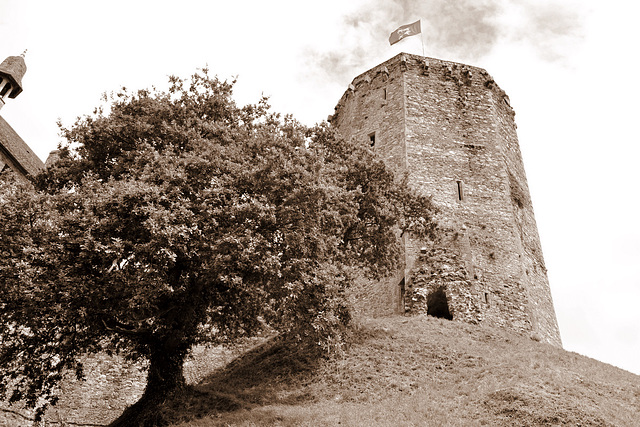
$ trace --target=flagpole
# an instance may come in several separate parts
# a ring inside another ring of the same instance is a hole
[[[420,19],[421,27],[421,37],[423,58],[426,58],[425,54],[424,41],[424,31],[422,31],[422,19]]]

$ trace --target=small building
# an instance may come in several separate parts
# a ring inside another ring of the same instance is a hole
[[[44,169],[45,165],[27,144],[5,120],[0,115],[0,173],[10,169],[20,177],[26,179],[30,176],[34,176]],[[11,56],[6,58],[0,65],[0,109],[3,107],[8,99],[13,99],[22,92],[22,79],[27,70],[23,55],[19,56]]]

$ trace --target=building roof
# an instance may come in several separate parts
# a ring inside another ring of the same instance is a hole
[[[22,79],[27,69],[23,56],[8,56],[0,65],[0,73],[8,77],[12,82],[14,87],[9,95],[10,98],[14,98],[22,92]]]
[[[30,175],[34,176],[44,169],[44,164],[40,159],[7,122],[0,116],[0,157],[6,157],[18,169],[17,172],[23,175]]]

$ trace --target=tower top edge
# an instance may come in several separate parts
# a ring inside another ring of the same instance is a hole
[[[410,54],[405,52],[402,52],[360,74],[352,80],[352,84],[362,79],[366,75],[370,73],[375,72],[384,67],[401,62],[411,60],[424,63],[444,65],[445,66],[451,66],[464,67],[482,73],[488,74],[484,68],[479,67],[458,62],[445,60],[436,58],[414,54]]]
[[[473,80],[482,84],[489,90],[494,91],[504,97],[507,97],[506,93],[500,88],[489,73],[483,68],[453,61],[444,60],[436,58],[402,52],[360,74],[353,79],[343,94],[335,109],[338,110],[350,93],[358,91],[363,83],[369,83],[381,74],[386,74],[387,78],[394,74],[398,75],[406,72],[423,74],[425,77],[435,71],[439,74],[447,74],[450,76],[454,74],[462,74],[467,76],[463,77],[471,81],[473,75]]]

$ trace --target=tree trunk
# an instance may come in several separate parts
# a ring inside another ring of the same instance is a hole
[[[186,352],[179,351],[175,349],[172,351],[157,351],[151,356],[148,370],[147,383],[145,390],[144,395],[152,396],[165,397],[172,394],[176,391],[185,387],[185,381],[183,373],[183,365]]]
[[[183,373],[183,365],[186,355],[186,351],[178,349],[173,346],[164,346],[163,350],[156,350],[149,359],[147,382],[143,395],[135,404],[127,408],[116,420],[111,423],[109,427],[125,427],[160,426],[166,424],[162,411],[158,411],[160,405],[186,389],[186,384]],[[170,350],[166,347],[174,347]]]

